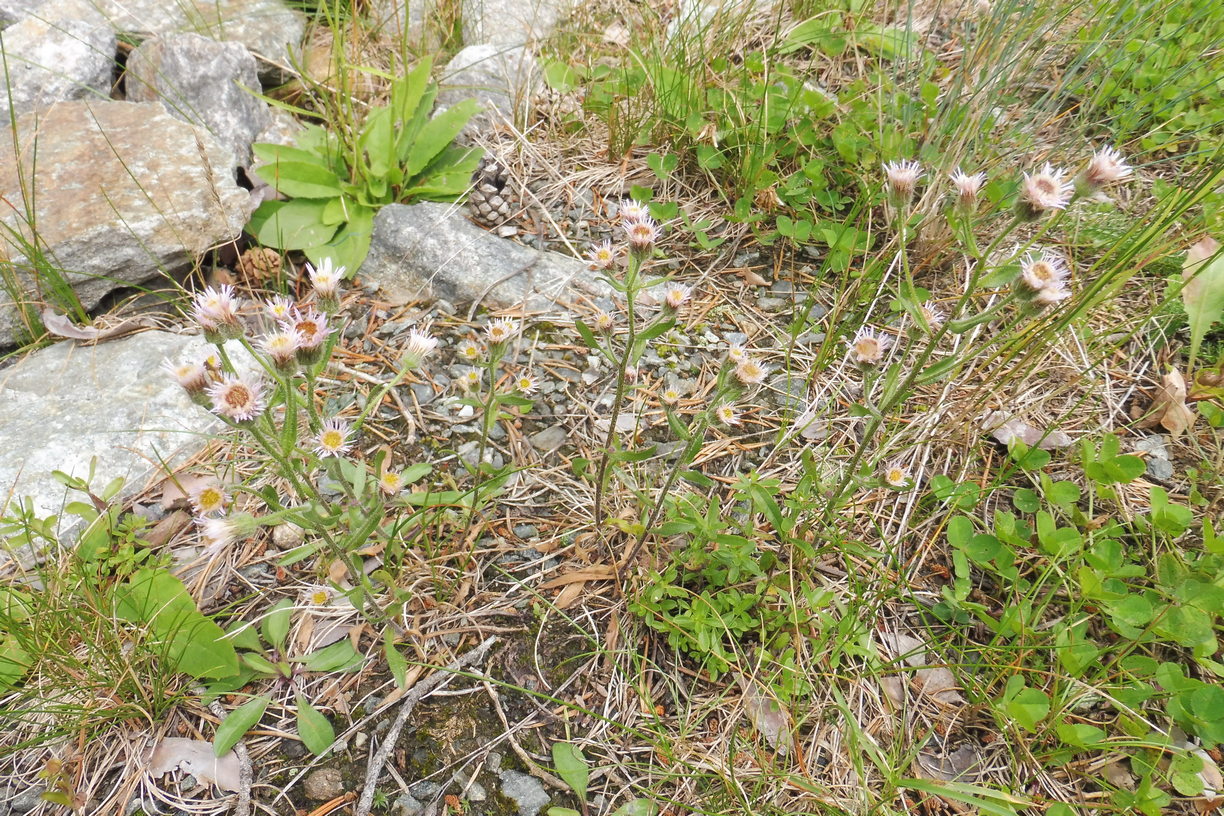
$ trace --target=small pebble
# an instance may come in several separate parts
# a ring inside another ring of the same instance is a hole
[[[310,773],[306,778],[304,784],[305,795],[310,799],[316,801],[329,801],[344,793],[344,784],[343,779],[339,771],[333,768],[321,768]]]

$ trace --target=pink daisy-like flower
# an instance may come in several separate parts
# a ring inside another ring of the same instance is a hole
[[[1033,293],[1049,288],[1062,286],[1069,275],[1069,271],[1063,259],[1059,255],[1047,250],[1039,254],[1029,254],[1021,262],[1021,271],[1019,281],[1023,288]]]
[[[277,295],[266,301],[264,305],[265,313],[278,323],[289,320],[294,309],[294,301],[290,297],[283,295]]]
[[[718,406],[714,409],[714,414],[718,421],[727,426],[736,426],[740,425],[741,421],[737,413],[732,405],[724,403]]]
[[[686,301],[690,294],[689,287],[677,284],[671,284],[666,287],[663,300],[666,307],[674,311],[678,309]]]
[[[1023,221],[1034,221],[1050,210],[1064,209],[1070,201],[1073,190],[1073,186],[1064,180],[1064,171],[1047,163],[1038,173],[1024,173],[1019,197],[1016,203],[1016,213]]]
[[[631,250],[639,255],[648,254],[654,247],[660,235],[660,230],[657,224],[650,218],[626,222],[625,227],[627,237]]]
[[[1106,147],[1094,153],[1086,169],[1078,175],[1075,181],[1075,189],[1081,195],[1091,195],[1109,184],[1128,178],[1133,171],[1123,158],[1122,154],[1112,147]]]
[[[883,360],[885,352],[892,346],[892,337],[878,333],[869,327],[862,327],[849,342],[849,355],[851,360],[861,365],[877,365]]]
[[[320,298],[335,298],[339,284],[343,277],[346,270],[344,266],[334,267],[331,257],[322,259],[317,269],[310,264],[306,263],[306,268],[316,295]]]
[[[229,500],[224,490],[218,483],[205,483],[191,490],[189,498],[197,516],[201,518],[224,512]]]
[[[911,486],[912,480],[908,471],[898,463],[893,463],[885,467],[883,474],[883,481],[892,488],[901,489]]]
[[[416,369],[421,365],[424,359],[436,349],[439,341],[434,337],[425,332],[413,329],[408,336],[401,357],[401,362],[407,369]]]
[[[207,391],[213,406],[212,410],[219,415],[238,422],[250,421],[260,415],[265,408],[263,398],[264,383],[255,375],[244,376],[222,375],[219,381],[212,383]]]
[[[350,437],[351,430],[348,422],[338,418],[332,418],[325,421],[321,429],[315,438],[314,452],[321,457],[338,456],[347,453],[351,446]]]
[[[504,344],[513,338],[518,332],[518,328],[516,324],[513,320],[503,318],[490,322],[486,328],[486,334],[490,343],[496,345]]]
[[[987,179],[986,173],[981,172],[974,174],[966,174],[958,167],[949,177],[954,187],[957,196],[956,207],[965,212],[972,212],[976,210],[979,194]]]
[[[647,220],[650,220],[649,208],[645,205],[631,199],[622,201],[619,211],[619,216],[623,223]]]
[[[304,365],[313,365],[321,359],[325,345],[330,333],[326,315],[312,308],[304,310],[295,309],[288,320],[281,323],[284,328],[296,331],[299,336],[299,344],[297,352],[297,360]]]
[[[886,163],[882,166],[887,180],[889,195],[895,204],[903,205],[909,203],[913,198],[916,191],[917,183],[925,173],[918,162],[910,160],[895,161]]]
[[[737,362],[734,372],[737,379],[745,385],[756,385],[762,383],[768,374],[769,368],[751,357],[746,356]]]
[[[610,240],[606,240],[596,245],[588,252],[587,258],[588,262],[588,267],[593,270],[607,270],[616,264],[618,254]]]
[[[931,329],[936,329],[943,325],[946,319],[945,313],[932,301],[929,300],[920,305],[923,318]]]
[[[260,341],[260,348],[271,360],[275,368],[281,373],[291,372],[296,364],[296,354],[301,342],[301,336],[295,329],[283,328],[281,330],[264,335]]]
[[[211,343],[219,340],[234,339],[242,335],[242,326],[238,315],[239,301],[235,295],[233,286],[226,284],[218,288],[208,287],[193,298],[192,315],[209,337]]]
[[[180,364],[176,364],[166,359],[163,363],[163,368],[168,372],[190,397],[194,398],[204,393],[211,381],[207,367],[202,362],[191,362]]]
[[[394,495],[400,492],[404,486],[404,482],[402,474],[396,471],[386,471],[380,476],[379,483],[379,487],[385,494]]]

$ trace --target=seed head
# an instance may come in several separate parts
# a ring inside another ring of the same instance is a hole
[[[892,337],[878,333],[869,327],[862,327],[849,342],[849,355],[852,361],[861,365],[876,365],[882,362],[885,352],[892,346]]]
[[[237,526],[231,518],[223,517],[209,517],[205,518],[197,518],[196,522],[199,527],[201,542],[204,546],[205,553],[212,554],[233,543],[236,539],[239,533]]]
[[[918,162],[910,160],[902,160],[894,162],[885,163],[883,167],[887,180],[889,196],[895,205],[904,205],[911,202],[915,194],[917,182],[925,174]]]
[[[1045,213],[1050,210],[1064,209],[1070,201],[1073,190],[1073,186],[1064,180],[1064,171],[1047,163],[1040,172],[1024,174],[1019,198],[1016,203],[1016,214],[1023,221],[1036,221]]]
[[[325,421],[320,431],[316,437],[314,451],[319,457],[338,456],[346,454],[351,447],[350,438],[351,428],[347,421],[337,418],[332,418]]]
[[[414,329],[408,335],[401,357],[401,362],[404,367],[411,370],[419,367],[427,356],[432,353],[437,346],[439,341],[428,333]]]
[[[1086,169],[1079,174],[1075,181],[1075,191],[1081,195],[1091,195],[1109,184],[1128,178],[1134,172],[1115,148],[1106,147],[1094,153]]]
[[[264,411],[263,393],[264,387],[262,380],[254,375],[242,376],[222,375],[220,379],[209,386],[207,393],[212,403],[214,412],[235,422],[243,422],[253,420]]]

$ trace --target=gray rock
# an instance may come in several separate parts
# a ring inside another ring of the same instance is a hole
[[[771,400],[781,408],[791,411],[799,411],[804,408],[807,388],[806,382],[800,375],[783,373],[771,378],[769,392]]]
[[[245,167],[251,164],[251,142],[273,122],[268,105],[253,96],[260,88],[255,58],[240,43],[220,42],[192,33],[151,38],[134,50],[128,59],[126,86],[128,100],[136,102],[160,102],[174,118],[202,126],[233,153],[239,165]]]
[[[140,37],[192,32],[205,34],[221,41],[236,41],[261,58],[259,73],[262,80],[276,82],[283,75],[280,66],[288,66],[298,58],[299,48],[305,29],[305,16],[287,7],[281,0],[147,0],[92,0],[97,8],[108,18],[116,31]]]
[[[1134,446],[1136,451],[1146,453],[1145,461],[1147,474],[1160,481],[1167,481],[1173,478],[1174,472],[1165,436],[1156,435],[1139,439]]]
[[[595,280],[582,261],[555,253],[531,250],[489,234],[465,218],[460,211],[451,205],[429,202],[410,205],[387,205],[376,215],[369,255],[361,268],[362,277],[377,284],[385,295],[396,302],[437,298],[469,302],[476,300],[488,308],[506,308],[523,305],[531,309],[546,310],[577,292],[602,293],[607,286]]]
[[[46,0],[0,0],[0,31],[24,19],[40,7]]]
[[[39,787],[31,787],[26,790],[7,803],[12,813],[19,814],[27,813],[33,810],[42,803],[41,795],[45,792],[45,788]]]
[[[533,524],[525,524],[515,525],[512,530],[513,534],[520,539],[529,539],[537,537],[539,533],[537,526]]]
[[[94,346],[78,346],[71,342],[59,343],[34,353],[0,372],[0,448],[7,453],[0,460],[0,496],[31,497],[35,512],[42,516],[60,513],[66,488],[50,476],[54,469],[84,478],[88,476],[91,459],[97,457],[95,482],[101,485],[116,477],[125,478],[125,495],[140,489],[162,458],[173,465],[199,451],[208,441],[206,434],[221,425],[210,413],[189,401],[183,391],[160,367],[164,359],[184,361],[206,349],[201,339],[162,332],[149,332]],[[66,515],[60,521],[60,534],[67,537],[80,522]]]
[[[568,434],[563,424],[556,424],[535,433],[529,437],[530,443],[538,450],[545,452],[550,452],[559,448],[568,442]]]
[[[449,106],[469,97],[474,98],[481,104],[483,111],[472,119],[465,128],[462,135],[470,139],[480,132],[499,122],[522,123],[531,99],[540,81],[539,73],[534,58],[524,48],[485,44],[466,47],[455,55],[440,75],[438,105]]]
[[[12,116],[39,110],[57,102],[91,96],[100,99],[108,99],[112,78],[117,41],[105,18],[94,9],[88,0],[59,0],[46,4],[20,21],[6,28],[0,43],[0,120],[7,124]]]
[[[201,129],[174,119],[158,105],[107,101],[64,102],[38,114],[26,114],[17,120],[16,134],[21,153],[16,161],[10,128],[0,130],[0,199],[10,203],[0,213],[0,255],[8,255],[31,304],[41,301],[32,273],[36,261],[23,253],[35,241],[29,223],[37,224],[38,244],[47,262],[59,269],[85,309],[91,309],[113,289],[184,269],[212,247],[237,238],[247,218],[250,196],[235,183],[232,156]],[[0,345],[13,342],[21,323],[21,313],[5,291],[0,291]],[[31,149],[37,133],[37,153]]]
[[[306,796],[310,799],[317,801],[328,801],[344,793],[344,783],[341,773],[335,768],[320,768],[310,773],[305,779],[303,786]]]
[[[500,46],[523,45],[544,39],[553,29],[561,18],[576,4],[571,0],[462,0],[463,40],[468,43],[488,43]]]
[[[393,804],[393,813],[397,816],[418,816],[424,811],[426,804],[417,799],[410,794],[405,793],[398,797]]]
[[[500,777],[502,793],[517,803],[519,816],[537,816],[541,809],[550,802],[550,797],[539,780],[527,774],[512,770],[501,771]]]

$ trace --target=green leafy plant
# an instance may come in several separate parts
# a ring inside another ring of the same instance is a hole
[[[360,130],[350,137],[328,131],[317,125],[307,125],[292,147],[268,143],[254,144],[254,154],[262,163],[255,172],[289,201],[264,201],[253,215],[247,230],[264,245],[282,250],[302,250],[316,265],[328,257],[353,274],[367,255],[374,216],[385,204],[418,200],[454,200],[465,192],[481,157],[480,149],[455,146],[453,140],[479,108],[474,100],[465,100],[430,118],[439,87],[430,79],[431,61],[423,59],[415,68],[392,82],[390,104],[372,109]]]
[[[572,743],[560,742],[553,745],[552,754],[557,773],[561,778],[574,792],[580,804],[581,811],[563,807],[550,807],[547,812],[549,816],[588,816],[589,812],[587,796],[590,779],[590,762],[580,748]],[[644,798],[636,798],[627,802],[612,812],[611,816],[656,816],[659,812],[659,808],[652,800]]]

